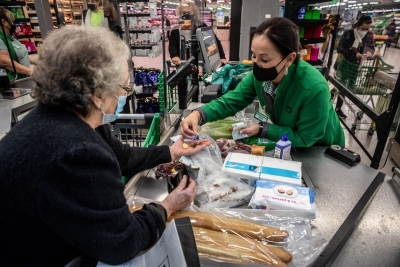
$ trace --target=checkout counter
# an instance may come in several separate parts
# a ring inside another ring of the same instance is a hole
[[[326,248],[317,261],[314,266],[381,266],[390,267],[399,266],[400,256],[400,188],[393,182],[391,178],[368,166],[361,164],[353,167],[349,167],[324,155],[325,146],[315,146],[310,148],[298,149],[292,149],[292,159],[303,162],[303,179],[307,186],[314,187],[316,194],[316,201],[318,216],[312,223],[314,230],[318,232],[329,242]],[[156,179],[153,171],[149,170],[137,175],[130,180],[126,187],[125,192],[126,197],[138,196],[161,201],[167,196],[167,185],[166,180]],[[170,145],[170,137],[180,134],[179,122],[176,127],[172,127],[164,136],[159,145]],[[190,111],[202,104],[192,103],[187,107]]]

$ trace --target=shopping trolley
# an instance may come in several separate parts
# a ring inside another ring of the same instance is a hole
[[[374,76],[377,71],[391,71],[394,67],[384,62],[380,56],[374,56],[374,58],[362,60],[360,64],[355,64],[347,60],[341,55],[339,53],[337,61],[338,65],[336,75],[337,80],[352,92],[357,95],[362,95],[366,104],[370,103],[375,110],[375,104],[372,96],[380,96],[387,93],[388,88],[374,80]],[[356,129],[358,120],[362,121],[363,111],[355,111],[350,103],[345,100],[344,97],[338,96],[343,99],[343,101],[349,108],[354,115],[354,121],[351,130],[354,134]]]
[[[147,147],[150,145],[157,145],[160,140],[160,113],[147,113],[145,114],[119,114],[118,118],[116,122],[112,127],[112,134],[118,138],[122,143],[128,144],[132,146]],[[120,119],[127,120],[131,120],[133,123],[119,123],[118,120]]]

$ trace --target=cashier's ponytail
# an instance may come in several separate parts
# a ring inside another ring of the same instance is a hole
[[[265,35],[274,45],[283,57],[287,56],[294,51],[297,55],[295,61],[299,60],[299,54],[301,47],[298,31],[300,30],[297,25],[291,21],[285,18],[275,17],[267,20],[258,26],[254,33],[254,36],[259,35]]]

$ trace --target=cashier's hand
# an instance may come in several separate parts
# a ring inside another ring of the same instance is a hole
[[[171,60],[174,65],[180,65],[180,58],[178,57],[173,57]]]
[[[180,137],[170,148],[171,155],[172,161],[177,160],[182,156],[189,156],[198,152],[204,148],[212,144],[210,140],[202,140],[187,142],[185,143],[189,146],[186,148],[183,147],[184,142],[183,140],[183,136]]]
[[[181,130],[182,135],[187,138],[191,138],[193,136],[198,136],[198,124],[200,120],[201,116],[199,112],[196,110],[194,110],[194,111],[187,116],[187,117],[182,120],[180,124]]]
[[[221,59],[221,64],[227,64],[228,63],[227,59],[223,58],[225,59]]]
[[[251,125],[245,128],[244,128],[241,130],[240,131],[241,134],[247,133],[249,137],[252,136],[257,136],[258,132],[259,132],[260,126],[259,124],[253,124],[255,125]]]
[[[167,218],[173,213],[191,204],[197,192],[198,188],[196,184],[192,178],[187,188],[186,186],[188,177],[185,175],[176,189],[171,192],[160,204],[166,209],[167,213]]]

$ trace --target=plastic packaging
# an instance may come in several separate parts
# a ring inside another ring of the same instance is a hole
[[[311,52],[310,59],[312,61],[317,61],[318,59],[319,51],[319,47],[315,45],[311,48]]]
[[[264,180],[256,180],[256,189],[248,205],[255,209],[270,210],[296,210],[303,211],[307,218],[314,219],[316,216],[316,207],[314,199],[315,193],[312,188],[304,187],[272,181]]]
[[[205,177],[205,179],[199,180],[198,179],[199,191],[200,192],[195,198],[194,204],[202,208],[226,208],[235,207],[247,203],[252,196],[254,188],[248,185],[239,179],[225,172],[221,171],[217,171],[210,174]]]
[[[251,119],[246,121],[239,122],[232,124],[233,129],[232,130],[232,136],[233,140],[237,140],[249,137],[247,133],[240,133],[241,130],[245,128],[254,124]]]
[[[281,139],[276,144],[275,149],[275,153],[274,157],[280,159],[286,160],[290,160],[291,158],[290,153],[291,147],[291,143],[288,139],[288,135],[286,134],[282,134]]]
[[[202,126],[201,127],[201,132],[202,132],[209,135],[209,136],[215,140],[222,138],[226,138],[230,139],[232,137],[232,133],[228,130],[231,125],[238,122],[238,121],[239,120],[234,117],[228,117],[223,120],[219,120],[214,122],[207,123]]]
[[[271,211],[247,209],[200,209],[195,206],[188,206],[186,211],[178,212],[173,216],[179,215],[183,216],[188,215],[196,225],[196,218],[208,218],[207,222],[220,227],[221,231],[226,229],[221,226],[226,224],[230,218],[241,222],[253,224],[260,227],[269,227],[269,229],[275,229],[284,233],[288,233],[287,237],[278,242],[261,242],[253,239],[244,232],[230,224],[225,232],[220,231],[208,232],[207,228],[201,227],[202,231],[194,228],[196,243],[200,244],[200,251],[205,243],[209,245],[212,241],[214,244],[212,248],[220,247],[219,251],[226,252],[225,254],[221,254],[214,256],[204,253],[200,253],[200,258],[201,266],[215,267],[220,266],[234,266],[238,267],[265,266],[258,263],[250,263],[231,251],[227,251],[226,243],[231,247],[238,248],[244,252],[249,251],[249,247],[255,251],[260,251],[259,247],[255,248],[250,245],[253,244],[273,245],[278,248],[266,246],[261,246],[261,250],[266,252],[273,258],[275,254],[283,263],[288,260],[286,252],[290,253],[292,257],[291,261],[286,264],[290,267],[304,267],[309,266],[316,260],[327,244],[327,241],[321,237],[313,227],[312,231],[310,220],[299,217],[299,213],[295,211]],[[155,201],[138,197],[132,196],[126,201],[132,213],[141,208],[143,204],[147,204]],[[221,239],[221,234],[228,236]],[[236,242],[240,242],[239,248]],[[219,233],[216,237],[214,232]],[[243,242],[237,241],[241,238]],[[168,220],[172,220],[172,215]],[[235,236],[239,238],[231,238]],[[228,242],[224,240],[228,238]]]
[[[276,142],[270,140],[266,138],[262,138],[254,136],[247,138],[241,140],[241,142],[246,143],[244,144],[252,145],[254,144],[260,146],[264,146],[266,150],[271,150],[275,149]]]
[[[238,141],[233,140],[224,138],[222,138],[216,140],[221,152],[221,156],[224,158],[229,154],[227,153],[233,152],[247,154],[251,154],[251,146]]]

